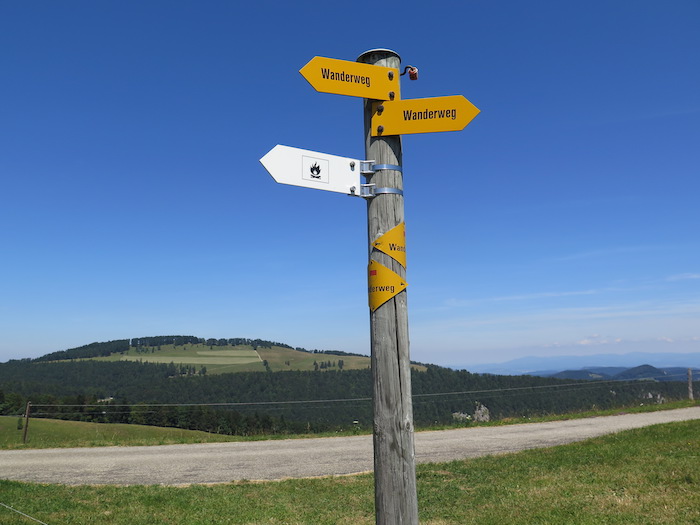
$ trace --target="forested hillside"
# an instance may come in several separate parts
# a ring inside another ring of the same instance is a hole
[[[130,346],[130,341],[127,339],[99,343],[97,342],[71,349],[58,351],[50,353],[35,359],[36,362],[47,361],[55,361],[75,359],[82,359],[98,357],[105,357],[115,353],[123,352],[128,350]]]
[[[303,348],[293,348],[288,344],[259,339],[239,338],[201,338],[193,336],[156,336],[119,340],[102,343],[93,343],[75,348],[53,352],[33,360],[35,362],[55,362],[90,359],[104,361],[134,361],[178,365],[181,375],[208,375],[224,373],[301,370],[358,369],[370,367],[370,357],[333,350],[307,350]]]
[[[353,370],[266,372],[251,372],[210,376],[181,376],[176,365],[132,362],[75,361],[49,362],[23,360],[0,364],[0,411],[6,414],[20,414],[28,400],[34,405],[35,415],[87,420],[142,423],[185,427],[226,433],[293,432],[347,428],[353,425],[371,426],[371,370]],[[501,376],[473,374],[429,365],[426,371],[413,371],[414,417],[417,426],[450,422],[456,419],[467,421],[473,417],[513,418],[681,399],[687,395],[687,384],[680,382],[657,383],[633,381],[615,382],[574,381],[528,376]]]
[[[248,345],[255,349],[259,347],[268,348],[274,346],[286,348],[293,348],[286,344],[257,339],[237,338],[225,338],[221,339],[209,338],[201,338],[193,336],[153,336],[93,343],[70,349],[53,352],[35,359],[35,362],[68,360],[73,359],[83,359],[108,356],[112,354],[126,352],[131,348],[153,348],[166,345],[181,346],[196,344],[202,344],[208,346],[233,346]],[[297,348],[301,351],[307,350]]]

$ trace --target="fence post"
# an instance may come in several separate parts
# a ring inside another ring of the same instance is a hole
[[[23,443],[26,444],[27,440],[29,422],[30,418],[31,408],[31,403],[32,402],[28,401],[26,406],[25,417],[25,421],[23,435]]]
[[[693,384],[692,373],[692,369],[690,368],[689,367],[687,372],[688,378],[688,396],[690,401],[694,401]]]

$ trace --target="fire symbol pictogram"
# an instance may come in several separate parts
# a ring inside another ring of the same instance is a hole
[[[316,163],[314,163],[310,168],[311,177],[317,179],[321,178],[320,174],[321,170],[320,166]]]

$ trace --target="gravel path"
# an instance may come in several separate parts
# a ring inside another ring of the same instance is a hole
[[[269,480],[351,474],[373,470],[372,436],[349,437],[142,447],[115,447],[0,451],[0,479],[73,485],[88,484],[132,485],[137,484],[159,484],[168,485],[222,483],[237,480]],[[667,422],[700,419],[700,406],[683,409],[572,420],[557,422],[524,424],[496,427],[483,427],[416,433],[416,460],[421,463],[445,461],[559,445],[619,431]]]

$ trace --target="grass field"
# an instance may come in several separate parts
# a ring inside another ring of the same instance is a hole
[[[0,416],[0,449],[43,448],[110,446],[140,446],[189,443],[201,443],[233,441],[236,437],[181,429],[125,424],[108,424],[35,418],[31,419],[28,431],[28,444],[23,444],[23,430],[18,429],[18,417]]]
[[[0,449],[55,448],[109,446],[146,446],[153,445],[199,443],[316,437],[364,434],[371,434],[371,427],[362,428],[356,427],[350,428],[345,431],[335,431],[310,435],[291,435],[287,434],[269,435],[231,436],[179,429],[127,424],[97,423],[38,418],[31,418],[27,444],[23,444],[23,430],[18,427],[18,420],[24,420],[16,416],[0,416]],[[614,415],[623,412],[638,413],[695,406],[699,403],[685,400],[658,405],[645,405],[619,409],[599,410],[530,418],[526,420],[511,418],[469,425],[488,426],[496,426],[534,422],[540,422]],[[441,430],[464,426],[456,423],[452,425],[443,425],[421,428],[417,430]]]
[[[302,434],[266,434],[242,436],[235,436],[173,428],[168,428],[131,424],[96,423],[38,418],[31,418],[27,443],[23,443],[23,429],[18,429],[18,416],[0,416],[0,450],[51,448],[96,447],[109,446],[143,446],[265,440],[286,439],[299,439],[314,437],[332,437],[357,435],[358,429],[354,428],[343,431],[330,431],[326,433]],[[363,433],[370,433],[370,429],[365,429]]]
[[[140,351],[133,347],[127,352],[93,359],[104,361],[138,361],[182,365],[192,365],[199,370],[203,365],[209,374],[252,371],[265,371],[264,363],[266,360],[271,371],[296,370],[315,370],[314,362],[329,362],[334,363],[333,369],[337,370],[337,362],[342,359],[344,369],[361,369],[370,367],[370,358],[357,356],[339,356],[328,354],[315,354],[282,347],[263,348],[259,346],[256,351],[250,345],[232,346],[209,346],[202,344],[189,344],[184,346],[164,345]]]
[[[649,427],[564,446],[456,462],[418,466],[417,475],[420,522],[427,525],[468,524],[502,525],[507,524],[569,525],[586,524],[700,524],[700,420]],[[73,525],[91,523],[110,525],[139,525],[167,523],[172,525],[265,524],[374,524],[373,478],[370,474],[346,477],[182,487],[144,486],[125,487],[93,486],[75,487],[0,481],[0,502],[47,524]],[[32,521],[0,505],[0,524],[24,524]]]

